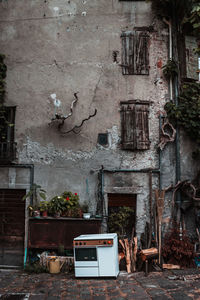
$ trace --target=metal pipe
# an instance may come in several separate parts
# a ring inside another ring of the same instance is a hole
[[[176,133],[175,146],[176,164],[176,182],[180,181],[181,179],[181,172],[180,155],[180,132],[178,124],[176,127]],[[176,77],[175,82],[175,104],[177,107],[178,103],[178,81]],[[181,200],[180,191],[178,191],[176,195],[176,200],[179,206],[180,206]]]
[[[150,169],[103,169],[103,172],[109,172],[113,173],[118,172],[131,172],[146,173],[150,173],[148,172],[156,173],[160,173],[160,170],[158,169],[154,169],[148,168]]]
[[[172,60],[173,58],[173,48],[172,33],[172,26],[171,21],[169,21],[164,18],[163,17],[163,21],[168,25],[169,29],[169,60]],[[173,84],[172,77],[170,77],[169,85],[170,99],[172,102],[173,98]]]
[[[161,149],[159,148],[159,170],[160,170],[159,177],[159,188],[161,191],[162,187],[162,183],[161,170],[161,154],[162,156],[161,152]],[[162,126],[162,117],[163,116],[159,115],[159,141],[160,139],[161,132]]]

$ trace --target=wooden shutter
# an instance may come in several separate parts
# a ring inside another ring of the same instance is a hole
[[[123,75],[148,75],[149,73],[149,60],[148,45],[149,37],[146,31],[143,32],[139,31],[130,31],[126,32],[123,32],[121,36],[122,40],[122,71]]]
[[[121,125],[122,131],[121,135],[122,143],[122,148],[126,150],[144,150],[149,149],[150,143],[149,139],[148,116],[148,105],[143,104],[130,104],[126,105],[122,105],[121,110],[121,117],[122,127]]]
[[[146,105],[136,105],[136,137],[137,149],[140,150],[144,150],[149,149],[150,144],[149,137],[148,117],[148,106]]]
[[[135,113],[135,105],[132,106],[132,107],[128,105],[129,106],[124,105],[122,108],[121,112],[122,114],[122,147],[123,149],[132,150],[136,149],[136,137],[135,124],[136,126],[135,120],[136,122]]]

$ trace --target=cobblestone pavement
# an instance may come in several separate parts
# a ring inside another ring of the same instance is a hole
[[[50,274],[46,273],[38,274],[28,274],[21,271],[17,272],[11,271],[0,271],[0,299],[15,300],[20,300],[24,299],[33,300],[65,300],[85,299],[106,300],[110,299],[114,300],[133,299],[141,299],[145,300],[150,299],[156,300],[158,299],[165,300],[170,299],[179,300],[200,299],[200,271],[196,269],[190,269],[186,270],[155,272],[149,273],[146,278],[143,272],[128,274],[124,272],[121,272],[117,279],[96,278],[86,279],[77,279],[72,275],[63,273],[57,274]],[[21,294],[27,294],[26,298]],[[12,298],[7,296],[13,294]]]

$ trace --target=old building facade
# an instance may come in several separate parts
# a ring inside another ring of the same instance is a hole
[[[160,127],[164,113],[164,105],[170,98],[168,83],[163,77],[162,66],[167,62],[169,54],[169,27],[163,22],[158,20],[151,11],[151,3],[143,1],[97,0],[39,0],[21,1],[2,0],[0,4],[1,50],[6,56],[7,71],[6,106],[13,108],[14,131],[11,141],[16,143],[16,158],[1,165],[0,182],[1,191],[9,190],[28,191],[33,182],[39,184],[47,191],[48,199],[66,190],[78,193],[81,201],[89,201],[90,210],[94,216],[97,214],[103,216],[102,230],[107,231],[108,204],[115,196],[123,207],[127,197],[132,197],[135,211],[135,230],[138,237],[144,232],[145,225],[150,216],[149,203],[154,197],[152,190],[165,187],[176,182],[175,157],[174,144],[170,144],[159,154],[158,147],[160,140]],[[183,178],[196,172],[195,168],[189,169],[188,156],[183,161]],[[171,198],[166,199],[164,217],[169,216]],[[26,225],[28,221],[28,213],[25,209]],[[25,226],[25,235],[27,235],[27,226]]]

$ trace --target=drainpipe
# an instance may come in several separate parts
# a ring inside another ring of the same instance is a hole
[[[159,157],[159,171],[160,169],[159,176],[159,188],[161,191],[162,187],[162,182],[161,167],[161,160],[162,152],[160,148],[159,149],[159,155],[158,153]],[[162,117],[160,113],[159,118],[159,135],[160,135],[162,127],[162,121],[163,115]]]
[[[181,175],[180,156],[180,134],[179,127],[177,124],[176,129],[175,149],[176,163],[176,183],[181,180]],[[168,25],[169,29],[169,58],[170,60],[173,59],[173,52],[172,33],[172,25],[171,21],[167,21],[164,17],[163,21]],[[174,82],[175,90],[174,102],[177,107],[178,103],[178,78],[176,77]],[[173,87],[172,78],[171,76],[169,85],[170,93],[170,100],[173,101]],[[176,201],[178,205],[178,209],[180,213],[180,209],[181,201],[180,192],[178,191],[176,195]]]
[[[172,35],[172,26],[171,21],[167,21],[165,18],[163,19],[164,23],[166,23],[168,25],[169,29],[169,60],[172,60],[173,58],[173,52],[172,48],[173,50]],[[173,86],[172,77],[170,77],[169,87],[170,97],[171,102],[173,99]]]

